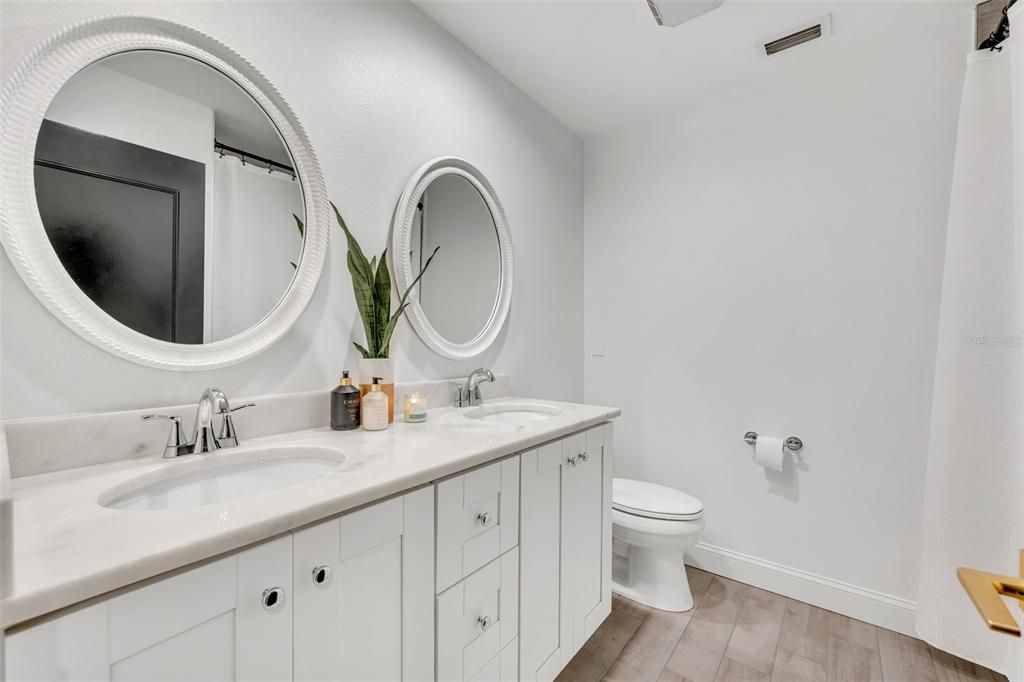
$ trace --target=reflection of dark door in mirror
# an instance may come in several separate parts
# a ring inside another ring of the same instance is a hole
[[[125,325],[151,338],[178,343],[198,344],[203,342],[204,294],[205,164],[45,120],[37,141],[35,171],[36,192],[41,219],[59,259],[76,283],[100,308]]]

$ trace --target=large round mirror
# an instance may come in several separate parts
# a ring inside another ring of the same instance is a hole
[[[30,151],[32,198],[6,185],[10,208],[4,215],[4,246],[32,291],[73,329],[101,347],[144,364],[176,369],[207,369],[242,360],[266,348],[286,332],[308,302],[323,264],[326,241],[323,182],[303,131],[276,90],[243,59],[215,41],[188,28],[158,20],[114,18],[74,27],[40,49],[0,106],[4,125],[0,138],[7,162]],[[53,94],[39,79],[53,73],[66,73]],[[39,118],[15,116],[17,108]],[[20,208],[27,220],[14,219]]]
[[[418,170],[401,198],[394,228],[392,251],[400,287],[404,289],[415,277],[432,254],[436,253],[410,297],[409,318],[421,338],[433,349],[442,355],[453,358],[471,357],[481,352],[493,342],[507,318],[512,288],[512,261],[511,240],[504,212],[491,185],[478,169],[461,159],[447,157],[433,160]]]
[[[107,57],[84,68],[62,87],[47,110],[37,139],[34,178],[38,209],[50,243],[70,277],[97,306],[119,322],[148,337],[174,343],[199,344],[227,339],[250,328],[271,312],[291,284],[302,250],[305,217],[302,195],[288,149],[262,109],[236,83],[208,65],[189,57],[158,51],[131,51]]]

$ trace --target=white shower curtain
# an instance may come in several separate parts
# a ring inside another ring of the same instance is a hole
[[[209,317],[207,328],[210,340],[221,340],[242,332],[251,327],[271,311],[288,287],[295,271],[291,263],[299,260],[303,244],[291,215],[304,216],[302,196],[298,182],[281,173],[270,173],[257,167],[243,165],[238,158],[226,156],[216,160],[214,166],[213,216],[216,229],[212,231],[209,258]]]
[[[956,566],[967,566],[1016,576],[1021,537],[1020,512],[1021,484],[1022,378],[1024,279],[1020,249],[1024,239],[1024,210],[1019,209],[1024,172],[1015,158],[1024,146],[1024,116],[1018,115],[1024,72],[1019,67],[1023,31],[1015,31],[1002,52],[976,52],[969,55],[962,97],[949,217],[924,507],[917,624],[918,635],[935,646],[1020,680],[1020,641],[987,630],[955,577]]]

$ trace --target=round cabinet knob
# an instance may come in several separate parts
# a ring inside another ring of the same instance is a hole
[[[578,454],[579,461],[580,460],[586,462],[588,459],[588,455],[587,451],[583,451]]]
[[[277,611],[284,605],[285,599],[285,592],[283,588],[279,587],[272,587],[264,590],[262,594],[261,601],[263,607],[266,611],[271,612]]]
[[[490,626],[491,622],[490,618],[486,616],[480,616],[477,620],[479,625],[482,630],[486,630]]]
[[[477,515],[477,519],[482,526],[487,526],[491,521],[491,515],[487,512],[481,512]]]
[[[314,568],[312,572],[312,580],[314,585],[319,586],[325,586],[330,582],[332,574],[331,568],[325,565],[321,565]]]
[[[568,458],[567,459],[567,463],[572,466],[575,467],[577,464],[577,456],[572,456]]]

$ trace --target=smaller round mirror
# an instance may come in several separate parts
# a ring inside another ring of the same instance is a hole
[[[443,356],[453,358],[473,357],[483,351],[495,340],[507,317],[511,298],[512,276],[512,251],[510,234],[503,210],[490,184],[478,169],[462,159],[447,157],[429,162],[418,170],[403,193],[395,218],[392,253],[400,290],[405,290],[434,253],[434,258],[410,296],[408,316],[414,328],[427,345]]]

